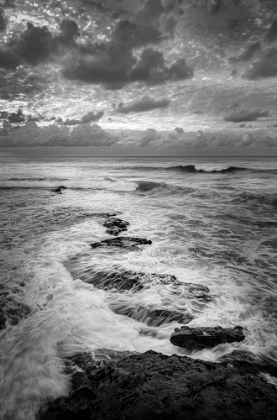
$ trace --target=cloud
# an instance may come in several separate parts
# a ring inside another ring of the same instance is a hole
[[[184,129],[180,127],[177,127],[173,130],[180,134],[184,133]]]
[[[95,114],[94,112],[90,112],[83,116],[80,120],[74,119],[68,119],[61,124],[65,125],[71,125],[86,124],[86,123],[99,121],[100,119],[104,114],[104,112],[102,111],[100,111]]]
[[[69,48],[78,50],[78,46],[75,42],[76,37],[79,35],[78,28],[76,21],[65,19],[60,23],[60,31],[57,35],[53,35],[49,30],[47,26],[36,26],[29,22],[27,24],[27,28],[21,34],[10,41],[0,53],[0,67],[10,69],[14,69],[23,63],[27,63],[34,66],[45,62],[54,60],[61,51],[66,52]]]
[[[264,140],[263,143],[264,146],[271,147],[277,147],[277,138],[272,138],[271,136],[267,135]]]
[[[129,104],[127,105],[121,104],[120,103],[116,109],[117,112],[126,114],[129,113],[134,112],[136,113],[149,111],[155,109],[159,109],[159,108],[163,109],[167,108],[170,102],[168,99],[163,98],[159,100],[156,100],[146,96],[144,96],[139,100],[135,102]]]
[[[253,80],[261,78],[267,78],[277,76],[277,49],[275,48],[270,48],[265,51],[261,60],[258,61],[253,63],[251,68],[242,76],[248,79]]]
[[[75,126],[73,130],[70,138],[74,145],[82,145],[98,147],[105,146],[109,147],[113,144],[117,143],[119,141],[119,137],[110,134],[104,130],[96,124],[91,125],[87,124],[83,124],[76,127]]]
[[[188,78],[193,76],[193,72],[191,68],[186,64],[185,60],[181,58],[177,60],[169,67],[167,67],[164,58],[163,53],[159,51],[155,50],[151,48],[147,48],[142,51],[139,59],[133,69],[130,75],[130,79],[133,81],[143,81],[150,85],[154,85],[164,83],[171,80],[180,80]]]
[[[275,20],[272,24],[271,26],[266,33],[264,39],[265,41],[270,43],[271,42],[275,41],[277,38],[277,20]]]
[[[241,147],[247,147],[252,145],[256,142],[256,138],[254,137],[252,133],[248,132],[243,136],[243,137],[241,141],[239,142],[238,146]]]
[[[7,24],[7,19],[5,15],[4,11],[1,7],[0,10],[0,32],[2,32],[6,30]]]
[[[267,112],[269,111],[255,110],[240,110],[236,112],[229,115],[224,118],[225,121],[239,123],[237,122],[255,121],[260,117],[267,117],[269,113]]]
[[[119,138],[107,132],[96,124],[83,124],[76,127],[70,132],[69,128],[63,126],[59,126],[55,124],[43,127],[39,127],[34,121],[28,121],[24,126],[17,128],[13,128],[11,124],[7,122],[4,122],[3,127],[0,131],[0,147],[55,147],[59,146],[68,147],[108,147],[118,142]]]
[[[154,129],[150,128],[148,129],[147,129],[145,133],[141,139],[139,145],[141,147],[145,147],[147,146],[157,138],[157,131]]]
[[[163,53],[150,47],[143,50],[137,60],[133,55],[132,52],[126,45],[110,43],[105,46],[93,55],[77,60],[70,59],[66,64],[63,70],[63,76],[71,80],[78,80],[93,84],[102,84],[109,89],[120,89],[129,83],[142,82],[151,85],[161,84],[171,80],[180,80],[192,77],[193,73],[192,69],[187,65],[184,59],[179,59],[173,63],[170,67],[167,66],[164,59]]]
[[[251,44],[244,50],[244,52],[237,57],[231,57],[229,61],[233,64],[239,62],[243,62],[248,61],[253,58],[253,57],[256,53],[257,52],[261,50],[261,46],[260,42],[255,42]]]

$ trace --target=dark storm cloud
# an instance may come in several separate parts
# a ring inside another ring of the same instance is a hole
[[[126,114],[134,112],[134,113],[150,111],[154,109],[159,109],[159,108],[163,109],[167,108],[170,102],[170,101],[164,98],[159,100],[156,100],[146,96],[144,97],[143,97],[139,100],[135,102],[125,105],[120,103],[116,109],[117,112]]]
[[[263,117],[268,117],[269,112],[268,111],[260,110],[238,110],[238,111],[229,115],[224,118],[225,121],[238,123],[239,122],[256,121],[258,118]]]
[[[0,32],[2,32],[6,30],[7,24],[7,19],[5,15],[4,11],[1,7],[0,10]]]
[[[275,20],[272,24],[270,28],[268,29],[267,33],[266,33],[264,38],[266,42],[272,42],[276,40],[277,38],[277,20]]]
[[[155,85],[164,83],[171,80],[182,80],[193,76],[193,71],[186,63],[184,59],[177,59],[171,66],[167,66],[164,59],[163,53],[152,48],[145,48],[141,53],[137,61],[129,48],[121,44],[117,45],[112,43],[107,45],[106,49],[97,53],[93,56],[85,58],[80,58],[77,62],[73,60],[69,60],[63,70],[64,77],[73,80],[78,80],[94,84],[102,84],[109,89],[119,89],[132,82],[143,82],[150,85]]]
[[[84,124],[92,122],[96,122],[100,120],[104,114],[104,112],[102,111],[100,111],[95,114],[94,112],[90,112],[83,116],[80,120],[74,119],[68,119],[62,123],[64,124],[62,125],[75,125]]]
[[[229,63],[243,62],[247,61],[253,58],[254,55],[261,50],[261,46],[260,42],[255,42],[251,44],[250,44],[244,51],[243,53],[236,57],[231,57],[229,61],[231,62]]]
[[[74,48],[76,47],[75,40],[79,33],[77,24],[71,20],[64,19],[60,25],[60,31],[57,35],[53,35],[49,30],[47,26],[38,27],[28,22],[26,30],[11,41],[9,43],[4,50],[0,51],[0,67],[8,69],[14,69],[25,62],[34,66],[35,66],[41,63],[53,60],[56,55],[61,52],[61,49]]]
[[[127,20],[121,20],[116,27],[112,35],[112,42],[124,44],[128,44],[130,48],[139,47],[150,44],[156,44],[162,41],[164,37],[160,30],[156,26],[152,25],[147,22],[138,22],[134,23]]]
[[[243,77],[247,78],[248,79],[253,80],[261,78],[267,78],[277,76],[277,49],[275,48],[271,48],[266,50],[263,54],[262,58],[258,61],[253,63],[251,68],[247,71]]]

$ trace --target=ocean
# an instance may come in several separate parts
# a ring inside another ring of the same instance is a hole
[[[63,358],[84,351],[93,352],[100,348],[144,352],[150,349],[169,355],[176,354],[217,362],[219,358],[235,349],[247,350],[277,360],[277,268],[276,263],[277,241],[277,158],[200,158],[196,157],[154,158],[96,158],[74,157],[33,159],[1,157],[0,182],[1,239],[0,320],[1,331],[0,384],[1,404],[0,417],[6,420],[33,420],[44,401],[68,394],[71,380],[64,372]],[[211,326],[233,327],[239,325],[246,329],[246,339],[239,343],[221,344],[214,348],[200,351],[190,351],[173,346],[169,339],[175,328],[185,324],[192,327]],[[130,224],[120,236],[144,238],[153,242],[127,249],[108,246],[94,248],[90,245],[114,237],[106,232],[105,221],[111,213]],[[114,280],[117,272],[133,278],[138,273],[142,273],[146,288],[119,287]],[[60,186],[64,187],[60,194],[52,190]],[[189,292],[187,282],[193,291]]]

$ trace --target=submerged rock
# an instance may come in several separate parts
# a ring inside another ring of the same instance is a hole
[[[0,299],[0,330],[6,328],[7,325],[16,325],[22,319],[27,318],[31,314],[32,310],[28,305],[23,302],[17,300],[13,297],[4,295],[6,294],[1,292]]]
[[[194,299],[200,302],[208,302],[213,301],[208,287],[200,284],[179,282],[174,275],[167,274],[149,273],[138,272],[129,270],[125,270],[121,267],[116,266],[111,269],[111,271],[97,271],[93,268],[84,268],[84,264],[81,263],[87,261],[80,256],[79,259],[79,264],[75,265],[76,257],[72,258],[66,265],[70,271],[74,279],[79,279],[85,282],[92,284],[96,287],[105,290],[127,291],[138,292],[144,289],[149,289],[158,286],[166,286],[171,296],[182,295],[187,299]],[[74,264],[69,264],[72,260]]]
[[[151,245],[152,241],[144,238],[130,237],[118,237],[116,238],[103,240],[103,241],[90,244],[93,249],[100,247],[105,247],[109,246],[114,247],[124,248],[132,250],[138,249],[140,248],[136,245]]]
[[[254,356],[249,355],[249,361],[245,361],[245,354],[240,361],[239,351],[233,358],[232,354],[218,363],[192,359],[187,357],[174,355],[168,356],[151,351],[144,353],[115,352],[116,351],[96,351],[93,357],[87,353],[76,355],[66,360],[66,372],[72,374],[72,389],[68,396],[50,402],[39,414],[36,420],[104,420],[202,420],[206,419],[231,420],[275,420],[277,409],[276,389],[266,379],[264,374],[277,375],[277,365],[273,362],[260,363]]]
[[[111,217],[109,219],[104,222],[103,226],[107,227],[106,233],[117,236],[120,233],[124,231],[127,231],[127,227],[129,224],[130,223],[119,218]]]
[[[194,317],[190,313],[185,310],[182,311],[172,310],[161,308],[153,308],[153,306],[142,305],[136,306],[125,305],[121,305],[117,303],[114,303],[110,305],[113,311],[118,314],[127,316],[138,321],[146,323],[146,325],[154,327],[158,327],[166,323],[170,323],[175,322],[182,324],[186,324],[190,322]]]
[[[184,326],[179,329],[176,328],[174,333],[170,336],[170,342],[174,345],[185,348],[191,350],[200,350],[205,348],[209,348],[217,346],[219,344],[224,343],[239,342],[245,339],[244,329],[239,326],[232,328],[213,327],[213,328],[208,327],[194,328]]]

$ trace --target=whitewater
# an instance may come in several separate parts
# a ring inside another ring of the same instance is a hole
[[[74,157],[33,159],[5,157],[0,159],[1,265],[0,292],[0,393],[1,397],[0,418],[7,420],[33,420],[42,404],[49,399],[67,395],[70,389],[70,377],[64,373],[64,358],[80,352],[88,351],[92,354],[102,348],[143,352],[151,349],[168,355],[177,354],[216,362],[223,355],[235,349],[247,350],[277,360],[277,272],[276,263],[277,241],[277,194],[276,190],[277,158],[94,158]],[[233,327],[239,325],[246,329],[246,339],[239,343],[221,344],[212,349],[193,352],[173,346],[168,339],[175,328],[183,324],[171,319],[154,319],[150,316],[156,309],[184,315],[186,325],[193,327],[212,326]],[[127,231],[119,236],[145,238],[153,243],[132,250],[109,247],[94,248],[90,245],[111,238],[103,225],[107,216],[112,214],[129,223]],[[131,273],[143,273],[150,286],[139,290],[121,290],[111,287],[106,291],[92,283],[90,279],[106,277],[118,272]],[[202,298],[186,293],[187,282],[200,290],[208,290],[209,298]],[[169,276],[173,276],[185,286],[182,292],[177,294]],[[165,284],[155,281],[155,275],[165,275]],[[62,186],[61,195],[54,190]]]

